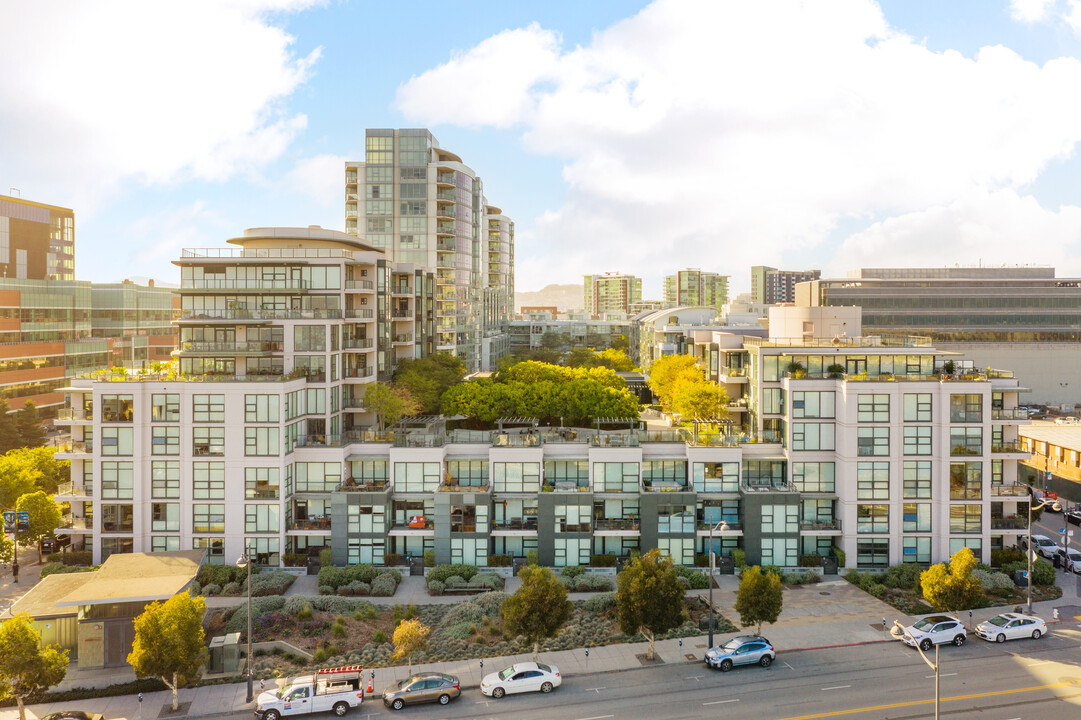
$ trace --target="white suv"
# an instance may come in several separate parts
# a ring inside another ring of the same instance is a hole
[[[1057,544],[1050,538],[1044,535],[1031,535],[1033,549],[1041,556],[1051,560],[1057,549]],[[1024,540],[1020,541],[1023,545]]]
[[[918,646],[925,651],[930,649],[934,645],[949,643],[959,646],[963,645],[967,638],[967,631],[963,624],[955,618],[943,615],[937,615],[921,619],[905,629],[901,639],[906,644],[912,647]]]

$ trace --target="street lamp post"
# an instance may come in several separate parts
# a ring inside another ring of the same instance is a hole
[[[251,571],[251,564],[246,547],[246,554],[241,556],[236,562],[236,566],[242,570],[247,569],[247,652],[246,673],[247,693],[246,702],[252,702],[253,696],[252,653],[252,606]]]
[[[924,653],[919,643],[912,638],[914,645],[925,663],[934,671],[935,677],[935,709],[934,716],[935,720],[939,720],[940,692],[940,688],[939,681],[940,677],[938,652],[939,648],[938,644],[935,645],[935,659],[933,664]],[[895,620],[893,625],[900,629],[901,633],[911,638],[911,636],[905,627]]]
[[[1033,554],[1031,526],[1032,522],[1032,513],[1033,509],[1039,509],[1046,506],[1050,506],[1057,511],[1062,508],[1057,500],[1045,500],[1041,502],[1033,507],[1033,502],[1034,498],[1030,494],[1030,499],[1028,503],[1028,512],[1027,535],[1026,554],[1028,571],[1026,576],[1027,614],[1032,615],[1032,588],[1033,584],[1032,579]]]
[[[709,629],[708,647],[712,649],[714,642],[714,615],[713,596],[714,574],[714,561],[715,555],[713,541],[715,530],[726,531],[730,528],[725,521],[722,520],[715,525],[710,522],[709,535]]]

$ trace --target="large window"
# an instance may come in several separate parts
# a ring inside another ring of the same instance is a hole
[[[858,540],[856,544],[857,548],[856,562],[859,569],[885,569],[889,563],[889,539],[877,539],[875,540]]]
[[[451,562],[470,564],[482,567],[487,565],[487,553],[488,543],[487,539],[455,537],[450,539]]]
[[[155,532],[180,532],[180,509],[181,507],[179,503],[151,503],[151,529]]]
[[[180,419],[180,398],[179,394],[152,394],[151,418],[152,422],[178,422]]]
[[[786,481],[786,463],[782,460],[751,460],[745,458],[743,464],[743,482],[747,485],[753,487],[783,486]]]
[[[102,461],[101,493],[103,499],[124,499],[129,500],[133,499],[133,462],[118,462]]]
[[[889,533],[889,505],[883,504],[858,504],[857,509],[857,533],[863,534],[882,533]]]
[[[932,432],[933,428],[930,426],[906,426],[903,430],[904,443],[903,452],[906,455],[932,455]]]
[[[798,538],[774,538],[761,538],[761,545],[762,555],[761,559],[762,565],[774,565],[782,567],[794,567],[798,565]]]
[[[544,476],[545,484],[553,486],[565,484],[580,488],[589,488],[589,464],[587,460],[547,460],[544,464]]]
[[[782,414],[784,411],[784,390],[781,388],[762,388],[761,393],[762,400],[761,409],[762,414]]]
[[[193,504],[193,532],[200,533],[223,533],[225,524],[225,504]]]
[[[950,462],[950,500],[978,500],[982,498],[982,462]]]
[[[591,539],[585,538],[555,537],[554,542],[554,566],[559,567],[570,565],[588,565],[590,561],[591,549]]]
[[[695,515],[695,505],[662,505],[657,508],[658,528],[658,533],[665,534],[673,534],[694,533],[696,528]]]
[[[245,504],[245,533],[252,533],[279,532],[279,506],[272,504]]]
[[[932,394],[928,393],[908,393],[903,396],[903,418],[905,422],[932,422]]]
[[[903,466],[903,498],[908,499],[930,499],[932,495],[932,463],[928,461],[904,461]]]
[[[247,467],[245,471],[245,499],[278,499],[280,495],[279,468],[257,467]]]
[[[534,493],[540,491],[540,462],[493,462],[492,467],[493,492],[527,492]]]
[[[389,478],[389,465],[387,460],[356,460],[350,462],[350,467],[351,477],[359,484],[371,484],[384,485]]]
[[[294,327],[294,352],[318,352],[325,351],[326,347],[326,328],[322,325],[298,325]]]
[[[279,455],[281,445],[279,427],[245,427],[245,456],[272,456]]]
[[[882,394],[859,394],[857,404],[857,416],[858,422],[888,422],[890,418],[889,415],[890,395]]]
[[[278,395],[245,395],[245,421],[249,423],[256,422],[278,422],[280,402]]]
[[[133,456],[133,427],[102,427],[101,432],[101,454],[105,456]]]
[[[452,533],[485,533],[489,531],[488,525],[489,509],[487,504],[465,504],[451,504],[450,509],[450,529]]]
[[[586,533],[590,532],[590,528],[592,512],[592,506],[587,504],[576,504],[572,505],[556,505],[554,509],[554,532],[565,533],[581,532]]]
[[[693,566],[695,553],[695,538],[663,537],[658,539],[657,546],[662,555],[666,555],[670,556],[675,564],[680,565]]]
[[[151,497],[155,499],[178,499],[180,495],[180,461],[153,461],[151,465],[151,473],[152,485]]]
[[[793,391],[791,395],[792,399],[792,418],[815,418],[830,419],[835,418],[835,393],[831,391]]]
[[[201,549],[207,551],[207,558],[205,562],[208,564],[224,564],[224,538],[204,537],[202,538],[193,538],[192,547],[197,550]]]
[[[695,462],[693,466],[693,483],[695,492],[738,492],[740,469],[738,462]]]
[[[930,564],[931,560],[931,537],[905,537],[903,540],[903,562],[909,562],[923,564]]]
[[[394,463],[395,485],[395,492],[433,492],[437,490],[440,480],[440,463],[410,462],[398,462]]]
[[[950,427],[950,437],[951,455],[980,455],[983,453],[982,442],[982,427]]]
[[[594,462],[593,466],[594,492],[639,492],[639,463],[603,462]]]
[[[950,538],[949,545],[949,551],[951,557],[962,549],[966,547],[972,550],[978,561],[982,556],[982,539],[977,537],[971,538]]]
[[[323,463],[319,462],[297,462],[295,482],[297,492],[329,492],[335,490],[341,484],[342,472],[340,463],[334,462]],[[437,479],[439,463],[407,463],[404,465],[434,465]],[[430,489],[435,490],[435,484]]]
[[[857,500],[889,500],[889,462],[858,462],[857,467]]]
[[[794,504],[761,506],[761,533],[766,534],[795,533],[799,531],[799,506]]]
[[[857,431],[857,456],[884,456],[889,455],[889,427],[859,427]]]
[[[952,504],[949,509],[950,517],[950,533],[973,533],[978,534],[982,532],[982,506],[978,504]]]
[[[217,423],[224,422],[225,403],[223,394],[198,394],[193,396],[193,422],[213,422]]]
[[[106,561],[112,554],[133,553],[133,539],[129,537],[101,537],[101,554],[102,562]]]
[[[455,485],[463,487],[471,487],[480,488],[487,487],[489,478],[489,465],[487,460],[462,460],[454,461],[448,460],[446,464],[448,477],[448,485]]]
[[[102,504],[102,530],[105,532],[133,532],[133,506],[130,504]]]
[[[193,498],[197,500],[220,500],[225,498],[225,467],[223,462],[194,462],[192,468]]]
[[[831,450],[835,449],[835,432],[833,423],[792,423],[792,451]]]
[[[903,532],[931,532],[931,509],[932,507],[930,503],[903,503]]]
[[[101,395],[101,421],[108,423],[129,423],[133,421],[133,396],[129,394],[127,395]]]
[[[964,423],[982,422],[983,418],[982,407],[983,396],[979,394],[950,394],[950,421]]]
[[[152,455],[179,455],[180,451],[180,426],[154,426],[152,429]]]
[[[382,538],[349,538],[347,548],[347,560],[349,564],[355,564],[362,563],[380,565],[384,562],[385,542]]]
[[[151,536],[151,552],[167,552],[178,551],[180,548],[180,536]]]
[[[379,534],[385,532],[386,507],[382,505],[351,505],[347,509],[347,531],[351,536],[358,533]]]
[[[642,464],[642,472],[643,482],[647,488],[656,484],[663,487],[686,487],[686,460],[644,460]]]
[[[794,462],[792,466],[792,475],[793,483],[800,492],[807,493],[835,493],[835,466],[833,462]]]
[[[221,427],[193,427],[193,456],[223,456],[225,452],[225,429]]]

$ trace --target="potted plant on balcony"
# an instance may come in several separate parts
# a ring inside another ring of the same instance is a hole
[[[845,367],[839,363],[833,363],[827,367],[827,374],[830,379],[842,379],[845,373]]]
[[[951,379],[956,371],[956,363],[952,360],[948,360],[942,364],[941,372],[944,379]]]
[[[806,369],[804,365],[797,361],[792,361],[786,366],[786,371],[789,376],[795,378],[802,378],[806,376]]]

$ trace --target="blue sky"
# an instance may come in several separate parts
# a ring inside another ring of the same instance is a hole
[[[661,276],[688,265],[730,274],[735,290],[746,290],[750,264],[822,269],[833,277],[856,267],[1035,263],[1055,265],[1061,275],[1081,276],[1081,1],[1073,0],[840,0],[826,4],[775,0],[396,3],[335,0],[236,0],[145,3],[130,0],[12,4],[0,29],[0,59],[21,71],[0,77],[0,193],[17,186],[23,197],[76,209],[76,277],[104,282],[137,276],[177,281],[173,259],[182,247],[218,246],[247,227],[273,225],[343,226],[342,161],[361,158],[365,127],[426,127],[484,178],[487,198],[517,222],[517,289],[535,290],[551,282],[580,282],[582,273],[615,270],[642,275],[648,297],[659,297]]]

